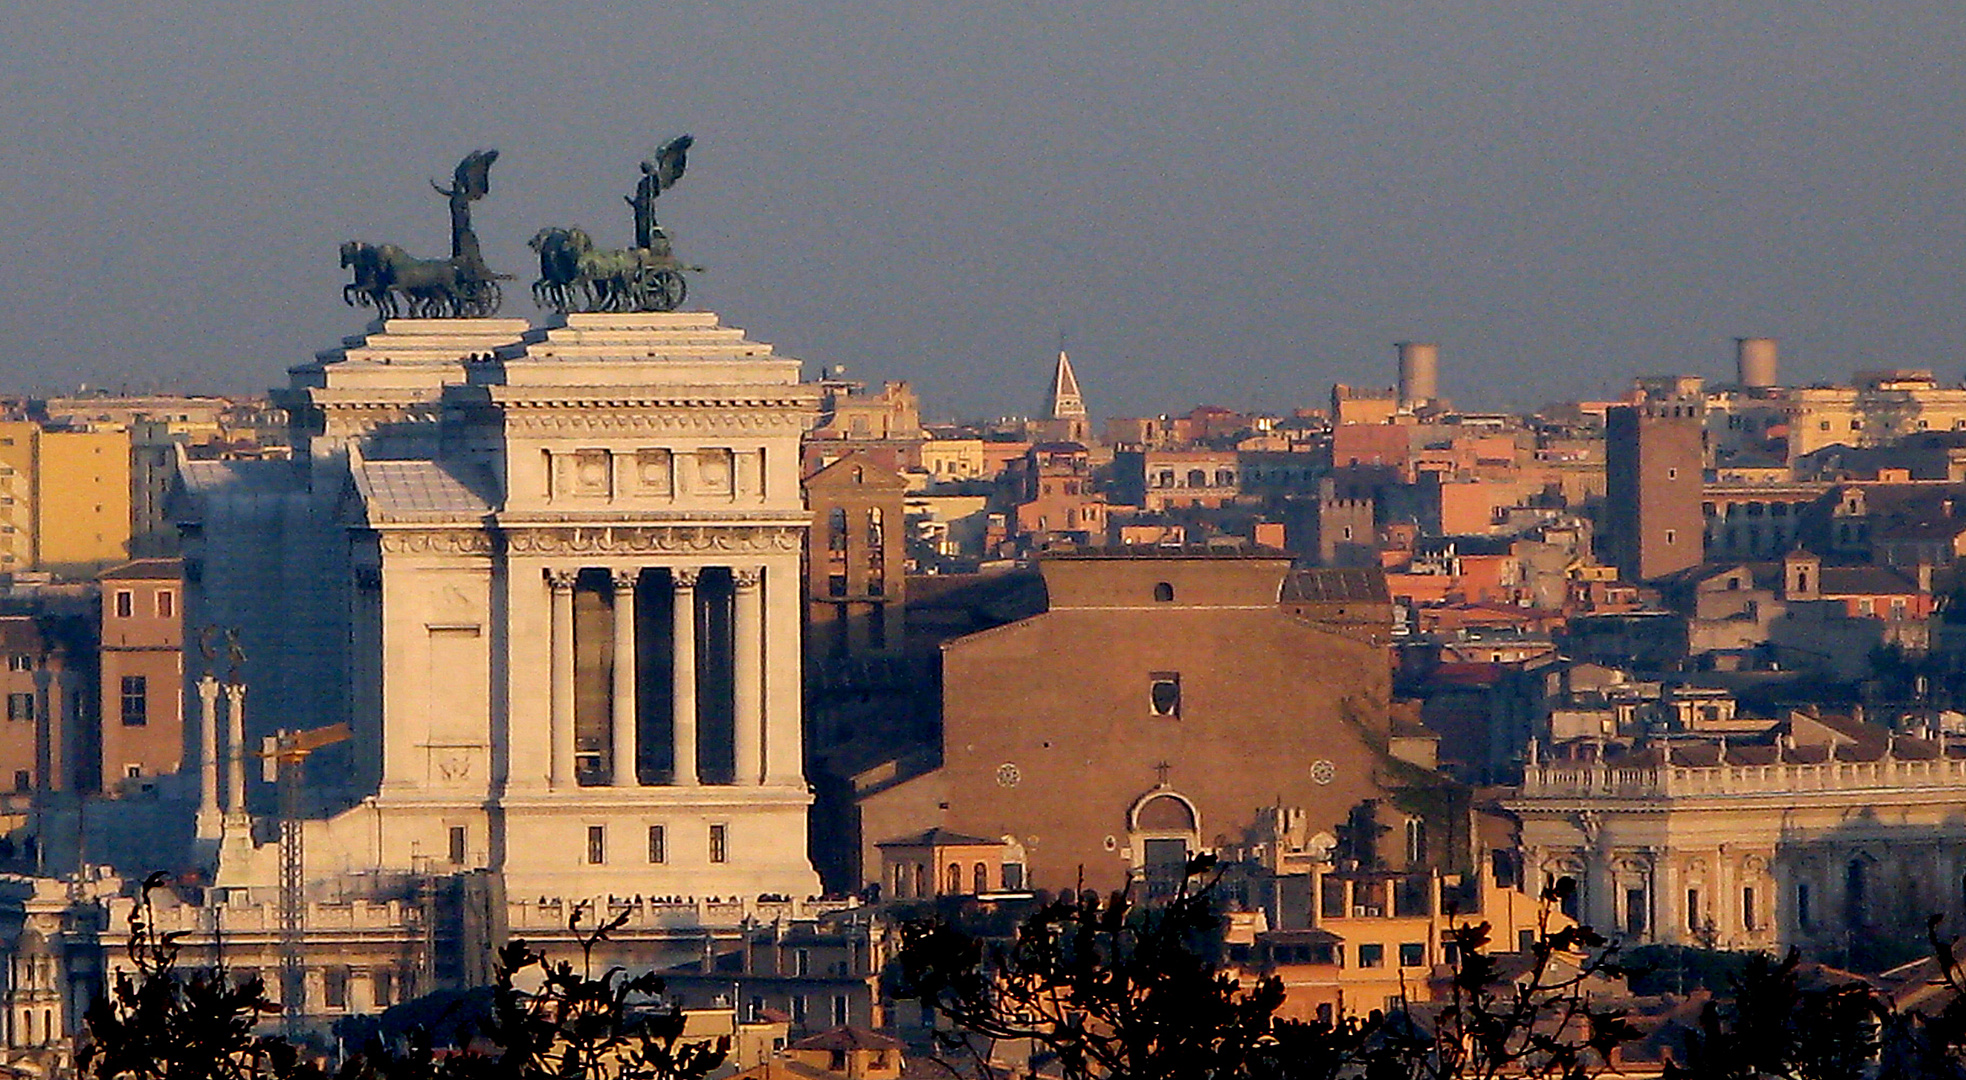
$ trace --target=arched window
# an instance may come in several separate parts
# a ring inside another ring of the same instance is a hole
[[[1233,470],[1222,469],[1217,471],[1216,476],[1216,486],[1223,487],[1230,487],[1235,486],[1236,482],[1235,474]]]
[[[950,895],[960,895],[963,891],[963,879],[962,868],[959,863],[949,863],[947,870],[947,884],[946,893]]]
[[[1425,822],[1418,818],[1410,818],[1405,825],[1406,860],[1409,869],[1415,869],[1425,865],[1428,855]]]
[[[847,544],[847,534],[848,526],[846,509],[839,507],[834,507],[828,511],[828,549],[834,551],[845,551]]]
[[[1200,469],[1192,469],[1187,472],[1187,488],[1202,488],[1208,486],[1206,471]]]
[[[922,864],[914,864],[914,891],[917,897],[926,897],[930,895],[928,879],[928,868]]]
[[[1156,602],[1171,602],[1174,598],[1174,589],[1170,582],[1158,582],[1153,589],[1153,597]]]
[[[989,892],[988,879],[988,868],[984,862],[976,862],[973,868],[973,891],[978,894]]]
[[[881,508],[875,507],[867,510],[867,542],[872,547],[878,548],[884,545],[884,527],[883,514]]]

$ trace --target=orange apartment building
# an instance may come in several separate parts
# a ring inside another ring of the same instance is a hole
[[[182,567],[179,559],[154,558],[134,561],[101,573],[101,639],[99,669],[101,791],[112,793],[128,790],[149,778],[177,772],[184,756]]]

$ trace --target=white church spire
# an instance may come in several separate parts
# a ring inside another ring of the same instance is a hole
[[[1054,377],[1047,405],[1047,416],[1052,419],[1085,419],[1088,415],[1081,393],[1066,352],[1061,348],[1058,353]]]

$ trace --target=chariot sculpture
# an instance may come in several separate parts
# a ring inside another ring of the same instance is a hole
[[[471,204],[488,194],[489,169],[498,156],[498,150],[480,150],[469,155],[458,164],[449,189],[431,182],[434,189],[448,199],[451,218],[452,251],[450,259],[418,259],[397,245],[348,241],[340,249],[341,266],[351,272],[352,280],[342,288],[344,301],[352,306],[373,307],[384,319],[405,316],[423,318],[484,318],[496,313],[503,298],[498,282],[511,276],[494,274],[484,262],[471,221]]]
[[[531,288],[536,305],[561,312],[665,312],[677,309],[687,296],[685,268],[672,254],[669,239],[654,217],[653,202],[683,176],[693,139],[687,133],[665,144],[652,159],[641,164],[642,175],[634,194],[624,197],[634,211],[636,246],[628,249],[598,250],[588,233],[577,227],[551,227],[540,230],[529,243],[540,259],[540,275]]]

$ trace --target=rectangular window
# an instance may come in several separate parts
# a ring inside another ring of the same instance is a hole
[[[31,771],[22,769],[14,772],[14,792],[19,793],[26,793],[32,789],[32,782]]]
[[[122,726],[130,727],[147,726],[147,678],[143,676],[124,676],[121,680],[121,708],[120,713]]]
[[[454,865],[461,865],[466,862],[467,852],[467,830],[465,826],[451,826],[448,831],[448,847],[449,861]]]
[[[592,825],[587,828],[587,863],[591,865],[600,865],[605,863],[606,847],[605,826],[599,825]]]
[[[31,721],[35,719],[35,697],[31,692],[9,693],[7,700],[7,718],[11,721]]]
[[[833,996],[833,1025],[837,1027],[847,1025],[849,1021],[848,1000],[846,995],[841,994]]]
[[[393,1005],[393,972],[388,968],[374,970],[370,977],[373,1005],[379,1008]]]
[[[8,670],[16,672],[26,672],[34,670],[34,659],[32,655],[24,654],[10,654],[8,658]]]
[[[1668,546],[1672,546],[1676,544],[1676,530],[1672,529],[1668,529],[1664,531],[1664,543]]]
[[[330,967],[323,972],[324,1003],[330,1009],[346,1009],[348,1005],[348,993],[349,973],[348,969],[339,967]]]
[[[1752,932],[1758,930],[1758,919],[1756,889],[1750,886],[1742,889],[1742,924],[1745,930]]]
[[[1688,889],[1686,895],[1686,927],[1688,931],[1697,933],[1701,929],[1700,906],[1701,895],[1699,889]]]
[[[666,828],[662,825],[649,825],[648,830],[648,847],[647,858],[649,863],[654,864],[666,863]]]
[[[1402,943],[1399,947],[1399,962],[1401,967],[1417,967],[1425,965],[1425,944],[1417,942]]]
[[[791,996],[791,1015],[794,1026],[803,1026],[806,1020],[808,998],[804,995],[800,994]],[[931,1010],[928,1015],[933,1015]]]
[[[1358,945],[1358,967],[1363,968],[1380,968],[1384,966],[1384,945],[1375,943]]]
[[[158,618],[168,619],[175,617],[175,595],[173,590],[163,589],[157,592],[155,605]]]
[[[810,961],[811,957],[810,950],[805,948],[795,949],[794,958],[794,974],[802,977],[810,974]]]
[[[1150,709],[1152,714],[1158,716],[1179,717],[1181,713],[1181,685],[1179,672],[1155,672],[1150,674]]]
[[[114,606],[115,616],[119,618],[129,618],[133,616],[134,602],[134,593],[129,590],[119,590],[114,593]]]
[[[709,861],[713,863],[724,863],[728,861],[727,838],[727,825],[721,824],[712,824],[709,828]]]

